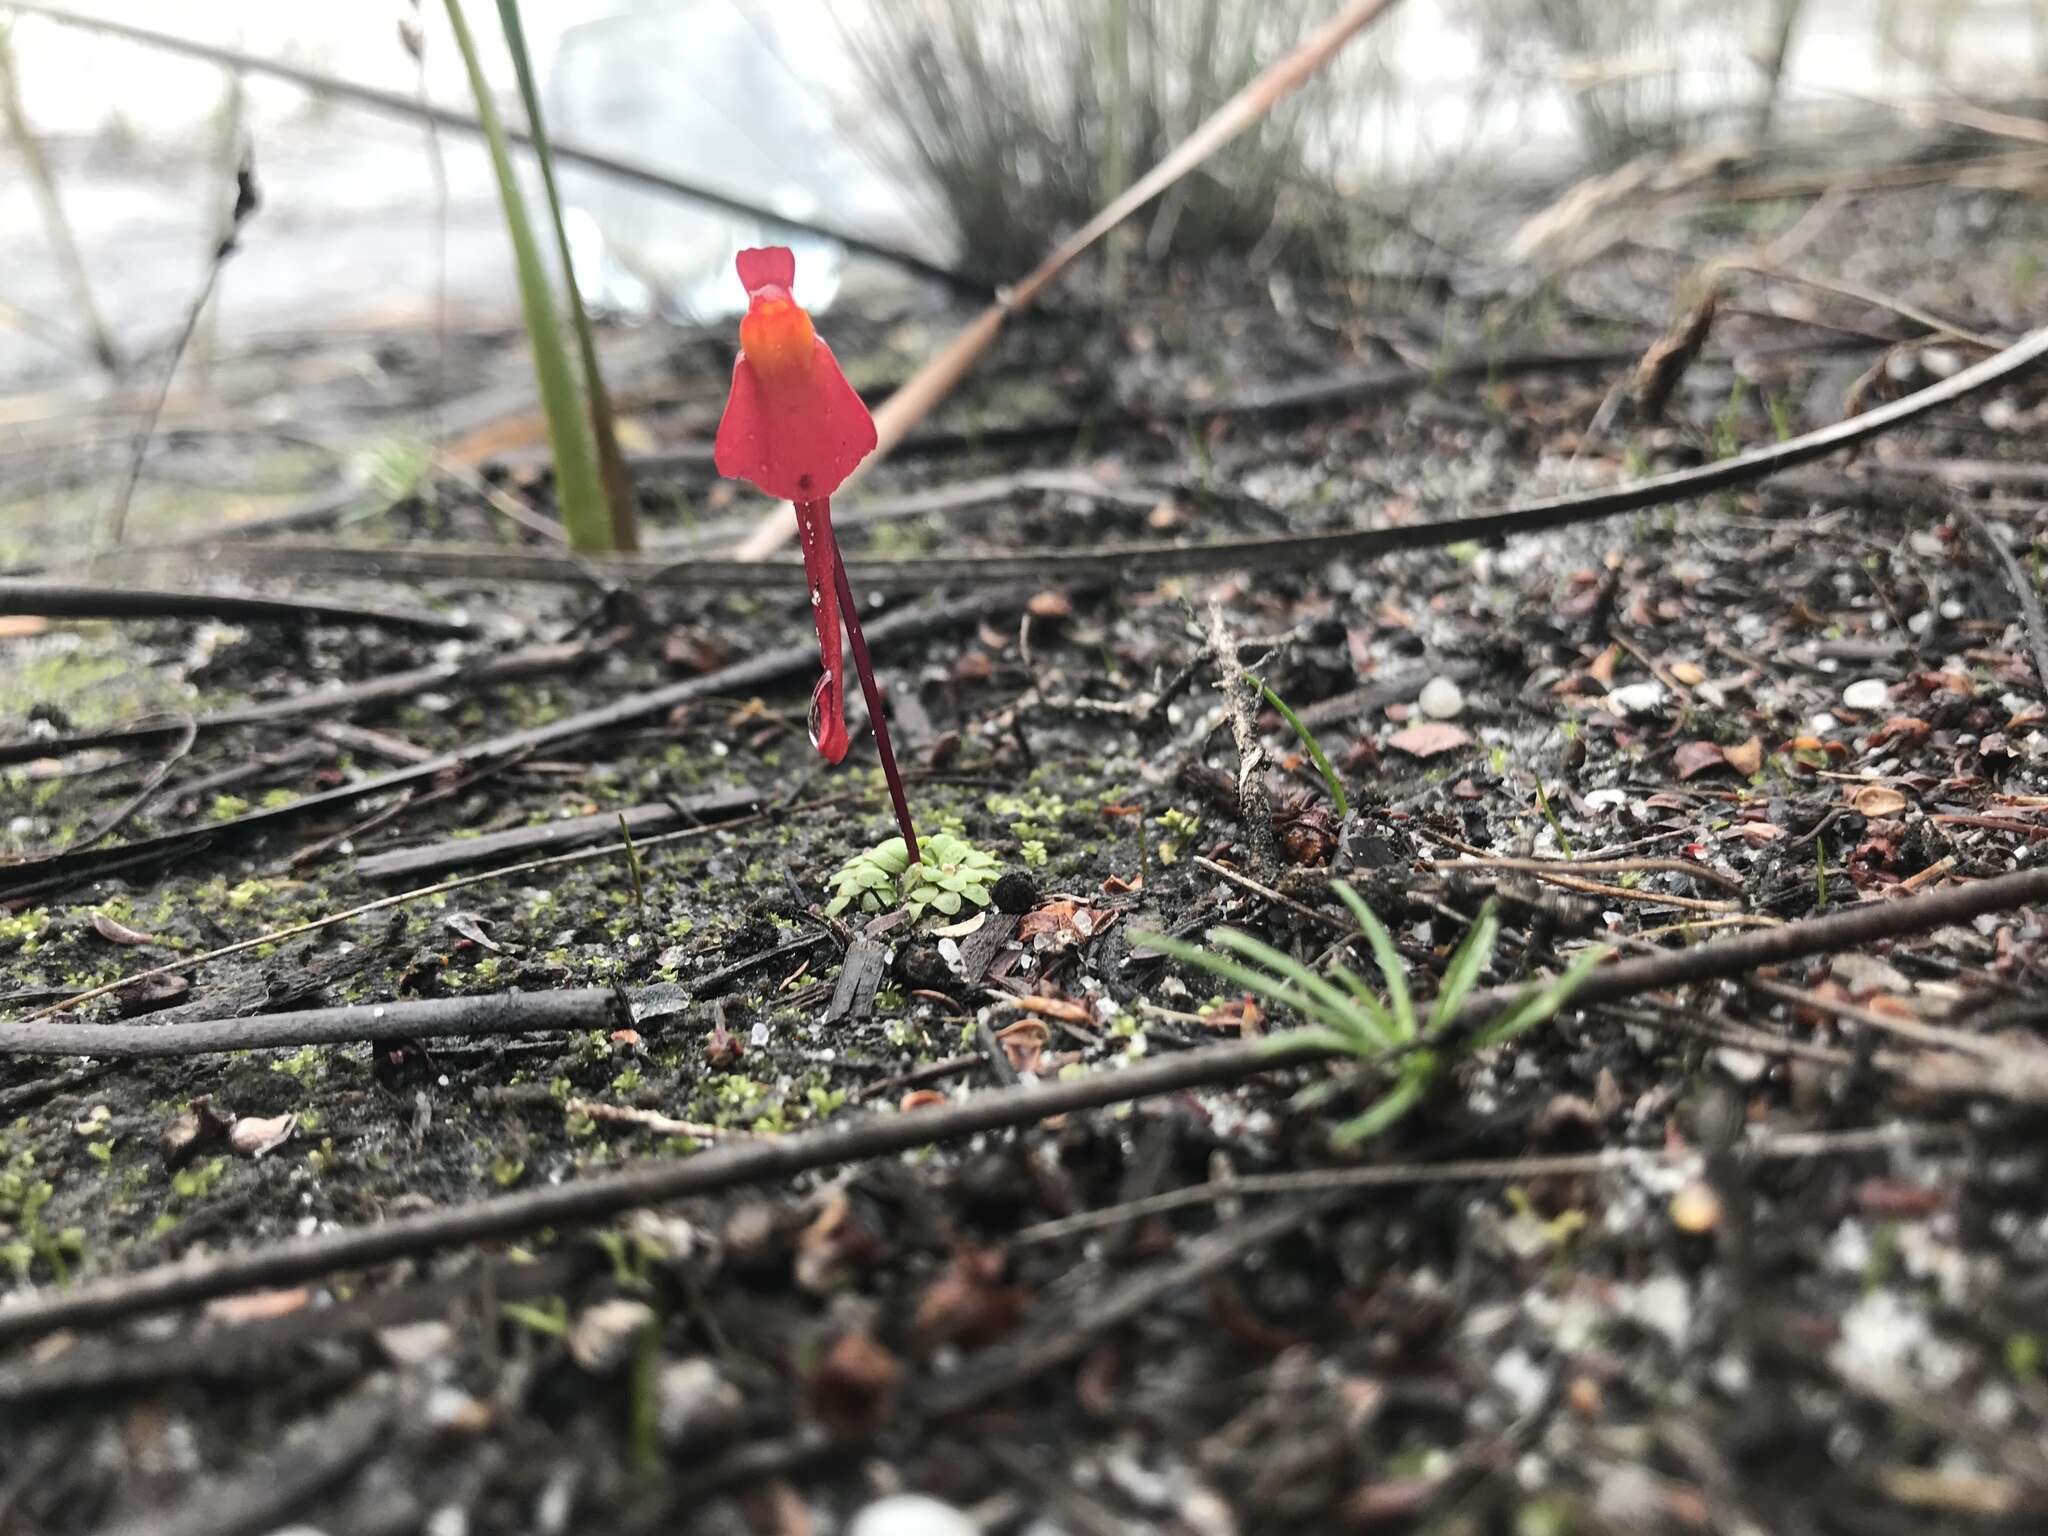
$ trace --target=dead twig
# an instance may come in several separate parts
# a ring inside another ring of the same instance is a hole
[[[193,720],[187,715],[178,726],[179,734],[172,747],[156,765],[138,791],[99,825],[83,833],[70,847],[72,851],[88,849],[111,835],[149,803],[174,767],[188,755],[198,735]]]
[[[1278,849],[1272,826],[1272,802],[1265,780],[1269,762],[1257,730],[1256,713],[1261,694],[1241,665],[1221,602],[1211,601],[1208,618],[1208,648],[1218,672],[1217,689],[1223,694],[1238,758],[1237,785],[1238,811],[1254,872],[1269,878],[1279,869]]]
[[[435,637],[465,637],[474,633],[473,625],[400,609],[367,609],[337,604],[239,594],[137,590],[131,587],[95,587],[0,579],[0,614],[83,619],[204,619],[235,623],[330,624],[376,628]]]
[[[2044,617],[2042,604],[2032,580],[2020,562],[1975,509],[1959,498],[1953,498],[1951,504],[1954,515],[1967,525],[1980,544],[1990,552],[2002,571],[2020,607],[2039,688],[2048,692],[2048,617]]]
[[[1242,1175],[1165,1192],[1113,1207],[1084,1212],[1025,1228],[1008,1240],[1013,1247],[1046,1243],[1236,1197],[1298,1195],[1322,1192],[1583,1177],[1691,1161],[1701,1156],[1699,1149],[1669,1146],[1614,1148],[1581,1154],[1403,1164],[1266,1175]],[[1952,1126],[1899,1124],[1833,1132],[1788,1134],[1744,1146],[1744,1156],[1762,1161],[1795,1161],[1881,1150],[1960,1143],[1962,1133]]]
[[[167,858],[242,841],[366,799],[431,781],[453,768],[475,769],[486,760],[527,754],[670,711],[698,699],[737,693],[743,696],[791,676],[808,676],[816,660],[815,646],[799,645],[768,650],[714,672],[627,697],[526,730],[518,731],[274,808],[255,811],[203,827],[78,854],[68,853],[0,866],[0,896],[55,879],[88,879],[114,861]],[[869,629],[870,638],[879,643],[978,622],[1003,605],[984,593],[952,601],[919,605],[885,617]]]
[[[194,972],[214,961],[301,936],[377,912],[493,880],[600,859],[624,856],[623,845],[607,844],[596,848],[503,867],[409,890],[194,955],[87,990],[71,994],[17,1022],[27,1023],[55,1015],[119,991],[134,983],[174,973]],[[706,835],[715,830],[728,830],[769,814],[765,812],[738,821],[686,828],[644,839],[638,846],[643,850]],[[778,816],[791,817],[839,805],[855,796],[843,795],[775,811]]]
[[[323,1009],[307,1009],[278,1014],[166,1024],[85,1024],[30,1022],[0,1025],[0,1055],[82,1056],[127,1059],[182,1057],[228,1051],[347,1043],[383,1039],[426,1039],[608,1028],[620,1025],[618,994],[607,988],[579,988],[547,993],[513,992]]]
[[[486,658],[419,668],[192,717],[195,728],[201,737],[237,727],[282,722],[316,715],[345,713],[396,702],[439,687],[460,684],[483,687],[567,671],[595,660],[610,648],[605,641],[579,641],[530,647]],[[103,748],[135,745],[177,733],[178,724],[135,724],[64,736],[0,741],[0,766]],[[420,761],[436,761],[438,754],[426,754]]]
[[[1672,857],[1574,858],[1545,859],[1474,855],[1454,860],[1428,860],[1423,867],[1441,873],[1488,869],[1548,875],[1586,876],[1599,874],[1676,873],[1738,891],[1745,888],[1745,882],[1738,876],[1692,860]],[[1659,893],[1641,892],[1646,897]]]
[[[133,495],[178,367],[218,283],[222,268],[237,250],[240,231],[261,206],[252,155],[245,146],[234,180],[236,198],[227,214],[201,286],[190,305],[172,346],[144,421],[136,436],[127,472],[116,499],[110,509],[101,543],[108,547],[122,544]]]
[[[256,1287],[296,1283],[327,1274],[467,1243],[593,1223],[626,1210],[884,1156],[1070,1113],[1326,1060],[1324,1048],[1282,1035],[1257,1042],[1216,1046],[1067,1080],[987,1093],[913,1113],[845,1117],[818,1130],[713,1149],[684,1162],[657,1164],[210,1257],[75,1283],[66,1289],[17,1292],[0,1302],[0,1338],[98,1324]],[[2048,870],[2039,868],[1889,902],[1865,904],[1754,934],[1608,965],[1585,977],[1571,1003],[1575,1009],[1656,989],[1745,974],[1758,967],[1919,933],[2048,900]],[[1476,991],[1460,1009],[1446,1037],[1494,1018],[1524,993],[1520,986]]]
[[[885,590],[926,590],[944,584],[1060,584],[1088,590],[1121,581],[1207,571],[1301,567],[1543,531],[1686,501],[1757,482],[1869,440],[2022,375],[2048,354],[2048,327],[2042,327],[2003,351],[1922,390],[1806,434],[1758,446],[1735,456],[1597,492],[1542,499],[1491,512],[1429,522],[1332,532],[1274,535],[1191,544],[1109,544],[1081,550],[1047,550],[896,560],[849,559],[848,575],[856,585]],[[316,555],[327,569],[342,570],[374,561],[384,573],[418,578],[491,576],[501,580],[581,580],[581,573],[557,556],[528,552],[491,553],[487,566],[474,553],[400,550],[371,552],[265,544],[246,551],[246,562],[304,569]],[[693,558],[687,562],[611,561],[598,566],[642,587],[800,588],[802,566],[787,560]]]

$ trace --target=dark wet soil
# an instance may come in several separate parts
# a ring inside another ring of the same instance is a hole
[[[835,871],[894,830],[867,739],[833,769],[805,741],[806,676],[451,775],[415,794],[0,906],[0,991],[16,1016],[170,959],[326,917],[405,888],[357,872],[378,851],[747,789],[756,815],[415,899],[193,969],[185,992],[85,1003],[80,1017],[185,1021],[527,989],[618,986],[615,1029],[110,1062],[13,1058],[0,1065],[0,1258],[20,1293],[696,1155],[704,1146],[1118,1066],[1299,1022],[1138,939],[1234,926],[1309,964],[1333,959],[1357,932],[1329,882],[1350,880],[1386,923],[1423,997],[1490,899],[1503,929],[1483,981],[1538,976],[1591,943],[1666,946],[2037,866],[2048,833],[2044,696],[2016,595],[1965,506],[2040,579],[2039,379],[1934,415],[1861,456],[1760,489],[1489,547],[1463,544],[1372,562],[993,595],[976,616],[878,655],[921,830],[964,838],[1009,877],[915,923],[824,907]],[[0,1361],[0,1530],[830,1531],[887,1494],[924,1492],[973,1520],[884,1530],[2021,1532],[2044,1519],[2048,1233],[2039,1098],[2043,918],[2026,909],[1753,978],[1562,1015],[1510,1044],[1447,1060],[1408,1115],[1355,1149],[1330,1134],[1386,1090],[1370,1073],[1295,1069],[473,1251],[440,1254],[88,1333],[20,1340]],[[1317,530],[1441,518],[1709,459],[1816,426],[1981,356],[1963,342],[1885,350],[1918,329],[1879,308],[1756,287],[1726,306],[1663,422],[1587,426],[1628,367],[1519,369],[1527,354],[1643,348],[1670,319],[1674,263],[1628,245],[1527,296],[1212,283],[1015,326],[998,361],[865,491],[882,500],[1013,476],[973,505],[848,523],[847,550],[894,558]],[[163,621],[25,626],[0,641],[0,711],[13,738],[231,706],[574,634],[603,638],[583,668],[489,689],[456,680],[318,734],[303,720],[203,736],[115,842],[220,822],[802,640],[801,594],[643,591],[622,602],[581,586],[278,575],[260,589],[470,618],[477,640]],[[2038,318],[2040,209],[2014,195],[1937,187],[1873,196],[1845,207],[1801,261],[2007,338]],[[652,535],[673,544],[744,507],[690,458],[716,416],[718,338],[679,335],[640,415],[666,465],[643,479]],[[1,831],[20,856],[71,845],[142,789],[165,742],[0,768]],[[1347,795],[1348,815],[1276,711],[1259,712],[1279,867],[1255,869],[1207,633],[1215,601],[1246,664],[1307,721]],[[1416,1164],[1395,1187],[1212,1198],[1079,1231],[1035,1227],[1189,1186],[1267,1173]],[[325,536],[352,543],[523,541],[468,491],[442,489]],[[1204,416],[1240,391],[1398,362],[1421,369],[1416,386],[1349,406]],[[836,319],[834,339],[868,383],[899,378],[930,337]],[[1673,222],[1695,258],[1789,226],[1803,204]],[[1426,1166],[1625,1148],[1637,1161],[1547,1173]],[[1562,885],[1484,859],[1623,860]],[[224,1130],[167,1156],[164,1135],[197,1106]],[[492,472],[546,504],[546,483],[508,451]],[[1435,386],[1430,368],[1497,359],[1497,377]],[[871,991],[837,984],[879,946]]]

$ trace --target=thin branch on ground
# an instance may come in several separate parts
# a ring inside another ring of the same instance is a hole
[[[451,1246],[597,1222],[634,1207],[770,1181],[1121,1102],[1231,1081],[1328,1059],[1327,1048],[1278,1036],[1260,1042],[1216,1046],[1067,1080],[990,1092],[915,1113],[852,1116],[810,1132],[720,1147],[684,1162],[639,1168],[231,1253],[8,1297],[0,1303],[0,1338],[91,1325],[267,1285],[287,1284]],[[1920,933],[2048,900],[2048,869],[2037,869],[1884,902],[1871,902],[1801,922],[1685,950],[1622,961],[1589,973],[1573,996],[1572,1007],[1581,1008],[1651,990],[1741,975],[1758,967]],[[1482,1025],[1525,997],[1525,987],[1488,988],[1469,995],[1446,1035]]]
[[[1218,673],[1217,688],[1223,694],[1237,755],[1237,796],[1239,819],[1254,873],[1269,878],[1279,869],[1278,849],[1272,823],[1272,801],[1265,781],[1269,760],[1257,729],[1256,714],[1262,694],[1240,663],[1236,644],[1220,601],[1211,601],[1208,615],[1207,646]]]
[[[0,866],[0,894],[13,894],[26,885],[90,878],[113,864],[170,857],[230,845],[375,796],[426,783],[453,768],[475,769],[488,759],[528,754],[671,711],[680,705],[728,694],[748,695],[770,684],[810,673],[817,659],[814,646],[796,645],[763,651],[725,668],[444,753],[425,762],[395,769],[277,807],[258,810],[205,826],[75,855],[69,853]],[[877,644],[916,637],[980,621],[1029,595],[1020,590],[1007,598],[983,592],[946,602],[922,604],[888,615],[869,628],[869,638]]]
[[[1874,438],[2024,374],[2048,354],[2048,326],[2028,334],[2003,351],[1926,388],[1829,426],[1717,461],[1600,491],[1535,500],[1497,511],[1435,521],[1329,532],[1270,535],[1196,543],[1105,544],[1082,550],[1048,550],[900,559],[848,559],[847,571],[854,584],[881,590],[926,590],[945,584],[1060,584],[1087,591],[1117,582],[1211,571],[1303,567],[1545,531],[1687,501],[1758,482]],[[537,552],[355,551],[346,548],[265,544],[246,552],[250,564],[295,570],[317,569],[340,573],[375,562],[384,575],[419,579],[582,580],[582,573],[560,557]],[[801,565],[789,560],[692,558],[688,561],[612,560],[598,565],[623,583],[645,588],[797,589],[803,581]]]
[[[439,664],[321,688],[192,717],[194,727],[201,737],[234,728],[290,721],[316,715],[346,713],[398,702],[437,688],[461,685],[481,688],[561,673],[595,661],[611,649],[610,639],[545,644],[478,659]],[[17,738],[0,742],[0,766],[98,749],[136,745],[179,733],[178,723],[132,724],[61,736]],[[436,753],[420,760],[436,761]]]
[[[195,722],[188,716],[177,724],[178,735],[170,749],[153,768],[141,787],[132,797],[95,827],[84,832],[69,847],[74,851],[87,849],[109,837],[150,802],[174,767],[188,755],[196,740],[197,732]]]
[[[1967,525],[1980,544],[1990,552],[2000,567],[2021,609],[2030,654],[2034,664],[2038,689],[2048,692],[2048,622],[2038,593],[2024,566],[1972,506],[1960,498],[1952,498],[1952,509],[1955,516]]]
[[[192,973],[218,960],[292,939],[370,914],[494,880],[608,858],[623,858],[626,851],[622,844],[607,844],[587,850],[507,866],[412,889],[193,955],[74,994],[10,1024],[0,1023],[0,1042],[8,1038],[4,1031],[68,1011],[81,1005],[118,992],[138,982],[172,974]],[[636,846],[641,851],[743,826],[767,818],[766,811],[737,820],[687,828],[642,839]],[[773,811],[774,816],[789,818],[839,806],[862,792],[851,793]]]
[[[204,280],[190,305],[170,349],[155,394],[135,438],[128,468],[114,503],[110,507],[100,544],[117,548],[124,540],[133,496],[177,370],[217,286],[221,270],[238,249],[239,232],[261,206],[251,154],[245,149],[234,178],[235,198],[221,226],[221,234],[208,263]]]
[[[1482,855],[1450,860],[1426,861],[1423,867],[1438,873],[1496,870],[1547,875],[1581,876],[1598,874],[1675,873],[1740,891],[1747,885],[1741,877],[1694,860],[1667,857],[1603,858],[1590,857],[1545,859]],[[1656,892],[1639,892],[1645,896],[1657,896]]]
[[[428,614],[388,608],[369,609],[315,601],[223,593],[139,590],[128,586],[93,587],[0,579],[0,613],[55,618],[94,619],[201,619],[235,623],[269,623],[293,625],[330,624],[384,629],[439,638],[470,636],[474,626]]]
[[[1007,1240],[1015,1247],[1052,1242],[1197,1206],[1243,1197],[1294,1195],[1343,1190],[1419,1187],[1478,1182],[1518,1182],[1538,1179],[1580,1177],[1688,1162],[1702,1156],[1699,1148],[1666,1146],[1624,1147],[1579,1154],[1416,1163],[1232,1177],[1170,1191],[1113,1207],[1079,1213],[1025,1228]],[[1901,1124],[1832,1132],[1786,1134],[1744,1145],[1742,1155],[1757,1161],[1798,1161],[1872,1151],[1960,1144],[1962,1134],[1952,1126]]]

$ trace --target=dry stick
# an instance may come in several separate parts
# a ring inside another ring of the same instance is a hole
[[[306,692],[193,717],[194,728],[201,737],[223,730],[360,709],[370,705],[390,703],[450,684],[488,685],[569,670],[603,656],[606,647],[585,640],[536,646],[475,660],[436,665]],[[177,733],[182,727],[174,723],[162,725],[132,724],[65,736],[0,741],[0,766],[97,749],[134,745]]]
[[[1540,874],[1576,875],[1665,872],[1677,873],[1739,891],[1747,886],[1741,877],[1689,859],[1670,857],[1547,859],[1485,856],[1429,861],[1423,867],[1442,873],[1488,869]]]
[[[108,619],[205,619],[236,623],[331,624],[381,628],[436,637],[463,637],[474,633],[473,626],[422,613],[237,594],[140,590],[124,586],[61,585],[31,581],[0,580],[0,613],[59,618]]]
[[[383,910],[489,881],[535,871],[623,856],[627,850],[619,843],[507,866],[396,893],[352,908],[193,955],[64,998],[11,1024],[0,1023],[0,1033],[59,1014],[147,979],[195,970],[216,960],[300,936]],[[636,846],[642,850],[701,837],[718,830],[732,830],[764,818],[765,813],[710,825],[693,827],[642,839]],[[844,795],[780,810],[777,815],[796,816],[838,805],[854,796]]]
[[[182,358],[214,293],[225,264],[238,250],[238,238],[243,227],[261,206],[252,160],[246,151],[234,178],[236,195],[198,291],[184,317],[143,422],[135,437],[127,472],[109,512],[101,544],[117,548],[125,539],[127,519],[148,451]]]
[[[1220,1273],[1338,1203],[1339,1190],[1311,1193],[1305,1200],[1250,1215],[1192,1241],[1182,1254],[1124,1279],[1062,1326],[1035,1331],[1021,1343],[980,1356],[960,1376],[938,1382],[921,1395],[919,1406],[933,1415],[959,1412],[1081,1354],[1102,1333],[1152,1309],[1171,1292]]]
[[[0,29],[0,111],[27,170],[29,182],[38,201],[46,233],[87,331],[95,359],[108,374],[119,376],[124,363],[94,296],[91,282],[51,170],[21,101],[11,38]]]
[[[1270,879],[1279,869],[1278,850],[1272,824],[1272,803],[1264,780],[1269,762],[1254,719],[1255,704],[1261,695],[1239,662],[1236,645],[1220,601],[1210,602],[1207,645],[1218,671],[1217,689],[1224,695],[1238,759],[1237,792],[1239,819],[1243,827],[1254,872]]]
[[[1054,249],[1033,271],[1008,290],[900,387],[874,413],[878,444],[863,469],[885,458],[950,393],[995,340],[1007,318],[1028,308],[1074,260],[1133,214],[1196,168],[1309,80],[1347,42],[1391,8],[1397,0],[1351,0],[1337,14],[1229,99],[1142,177]],[[765,516],[734,553],[759,560],[783,546],[793,534],[789,522],[778,510]]]
[[[89,848],[114,833],[150,801],[171,771],[190,751],[197,738],[197,729],[189,715],[178,724],[179,738],[153,769],[140,789],[97,827],[82,834],[72,846],[78,849]]]
[[[260,76],[282,80],[317,95],[406,120],[423,120],[444,129],[481,136],[482,128],[475,115],[423,103],[405,94],[377,89],[315,71],[98,16],[90,16],[30,0],[6,0],[9,9]],[[550,148],[557,165],[575,165],[604,177],[826,238],[856,253],[871,256],[939,282],[959,292],[985,297],[992,285],[905,250],[826,223],[795,217],[720,189],[551,137]],[[532,136],[508,124],[505,135],[511,142],[532,150]]]
[[[1583,1154],[1493,1159],[1475,1159],[1232,1177],[1171,1191],[1110,1208],[1080,1213],[1023,1229],[1007,1241],[1018,1246],[1050,1242],[1194,1206],[1243,1196],[1305,1194],[1327,1191],[1588,1176],[1692,1160],[1702,1155],[1698,1148],[1624,1147]],[[1741,1147],[1742,1156],[1759,1161],[1796,1160],[1958,1141],[1958,1130],[1946,1126],[1899,1124],[1837,1132],[1785,1134]]]
[[[957,1103],[904,1114],[862,1115],[806,1133],[723,1147],[680,1163],[655,1165],[278,1243],[263,1249],[208,1257],[75,1284],[65,1290],[18,1293],[0,1305],[0,1338],[89,1325],[263,1286],[299,1283],[326,1274],[462,1244],[596,1222],[626,1210],[862,1161],[1064,1114],[1224,1082],[1327,1058],[1322,1048],[1284,1036],[1258,1042],[1212,1047],[1069,1080],[991,1092]],[[1846,910],[1697,948],[1618,962],[1589,974],[1571,1001],[1578,1008],[1660,988],[1739,975],[1759,967],[1921,932],[2048,900],[2048,867]],[[1455,1015],[1458,1028],[1478,1026],[1524,996],[1524,987],[1500,987],[1473,994]]]
[[[614,1028],[625,1023],[619,994],[607,988],[580,988],[546,993],[510,992],[389,1004],[360,1005],[174,1024],[0,1024],[0,1054],[159,1059],[239,1050],[336,1044],[385,1039],[425,1039]]]
[[[863,587],[924,590],[947,583],[1069,582],[1082,586],[1203,571],[1304,566],[1548,530],[1671,504],[1754,483],[1877,437],[1918,418],[2014,378],[2048,355],[2048,326],[2028,334],[2009,348],[1916,393],[1807,434],[1711,463],[1596,492],[1543,499],[1488,513],[1423,523],[1338,532],[1278,535],[1194,544],[1109,544],[1093,548],[902,560],[848,559],[848,577]],[[648,587],[709,587],[750,590],[803,584],[802,568],[793,561],[694,558],[683,563],[599,562],[597,567]],[[478,575],[480,567],[472,554],[449,558],[430,551],[357,551],[266,545],[248,552],[252,560],[330,558],[338,569],[373,559],[387,572],[420,578]],[[571,569],[555,556],[519,554],[493,557],[489,574],[504,580],[574,580]]]
[[[2028,573],[2004,542],[1998,538],[1977,511],[1959,498],[1952,498],[1952,509],[1997,560],[2020,607],[2025,623],[2029,648],[2036,669],[2037,687],[2048,691],[2048,618],[2044,618],[2042,604]]]
[[[815,663],[816,647],[800,645],[770,650],[711,673],[619,700],[530,729],[514,732],[279,807],[257,811],[202,827],[75,855],[68,854],[0,866],[0,894],[54,877],[87,878],[118,861],[171,855],[281,829],[311,814],[351,806],[362,799],[424,783],[453,767],[473,771],[482,760],[529,753],[670,711],[682,704],[725,694],[744,694],[806,671]],[[967,599],[921,605],[884,617],[870,631],[876,641],[921,635],[985,618],[1001,601],[984,592]]]

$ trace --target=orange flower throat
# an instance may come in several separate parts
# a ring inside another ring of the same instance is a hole
[[[809,314],[786,294],[769,290],[756,294],[740,325],[740,342],[743,355],[765,381],[777,381],[809,372],[815,353],[815,331]]]

